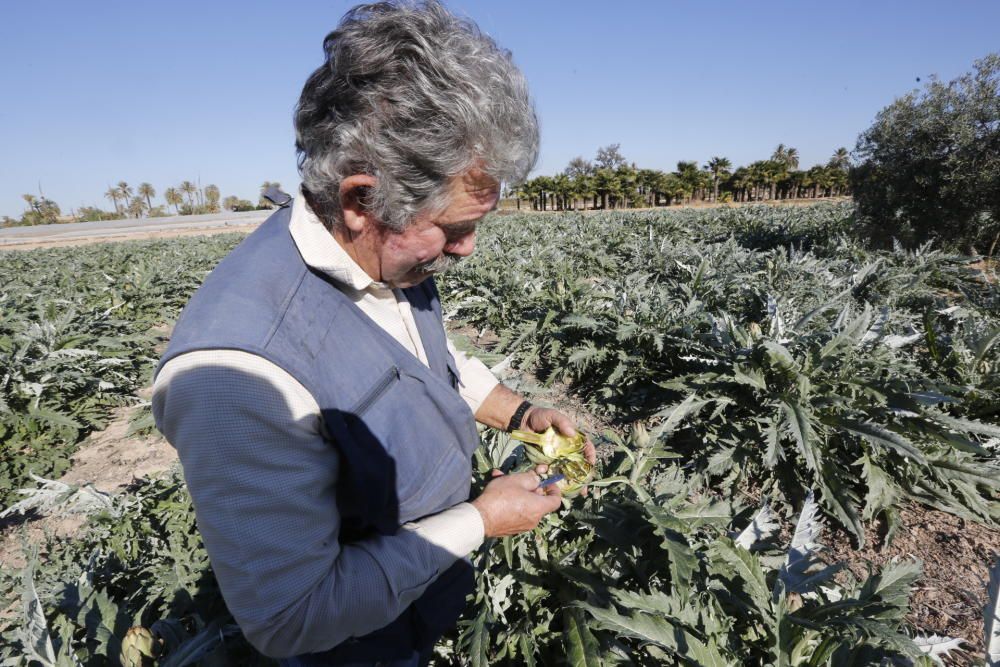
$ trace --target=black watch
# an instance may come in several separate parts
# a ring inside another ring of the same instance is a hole
[[[524,400],[518,407],[513,414],[505,431],[509,433],[520,428],[522,420],[527,412],[533,405],[527,400]]]

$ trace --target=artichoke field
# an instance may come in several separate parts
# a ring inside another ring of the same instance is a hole
[[[902,504],[915,502],[990,525],[1000,519],[1000,289],[961,257],[934,250],[871,252],[852,233],[850,204],[795,208],[750,207],[654,212],[496,216],[481,225],[476,254],[439,279],[448,326],[492,332],[490,349],[475,350],[490,362],[506,358],[525,382],[536,382],[535,401],[582,403],[608,428],[590,433],[601,462],[591,471],[575,443],[549,435],[485,433],[476,457],[474,487],[486,483],[492,471],[549,462],[570,497],[587,480],[590,492],[564,499],[564,508],[528,534],[488,541],[472,556],[479,578],[460,625],[439,643],[435,663],[442,665],[827,665],[932,664],[956,655],[956,647],[982,657],[982,637],[931,637],[906,622],[910,594],[922,574],[919,561],[903,559],[861,578],[822,555],[825,528],[842,527],[859,544],[870,538],[865,524],[878,518],[893,536]],[[17,486],[31,486],[30,474],[57,476],[82,438],[146,381],[155,356],[153,327],[168,322],[234,240],[187,240],[0,255],[5,320],[0,323],[0,352],[10,370],[0,386],[0,438],[10,506]],[[241,638],[218,593],[181,478],[173,474],[97,504],[86,534],[75,540],[51,540],[23,572],[0,568],[0,595],[17,613],[0,617],[0,659],[15,664],[71,665],[140,664],[270,664]],[[985,625],[987,651],[1000,651],[998,564]]]

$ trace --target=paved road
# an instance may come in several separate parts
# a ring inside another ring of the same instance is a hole
[[[117,237],[154,232],[167,232],[198,229],[206,229],[256,224],[264,221],[272,211],[263,210],[236,213],[230,212],[215,214],[89,222],[4,228],[0,230],[0,247],[33,243],[46,243]]]

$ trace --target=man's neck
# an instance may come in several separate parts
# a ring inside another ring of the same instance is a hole
[[[331,233],[335,240],[364,272],[376,282],[381,282],[381,271],[376,256],[367,245],[363,237],[359,237],[343,225],[337,225],[332,228]]]

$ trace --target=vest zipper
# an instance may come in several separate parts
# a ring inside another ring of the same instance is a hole
[[[358,403],[352,412],[359,416],[364,414],[389,388],[394,381],[400,379],[400,372],[397,366],[392,366],[380,379],[377,383]]]

